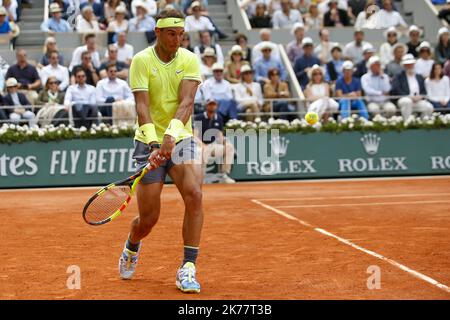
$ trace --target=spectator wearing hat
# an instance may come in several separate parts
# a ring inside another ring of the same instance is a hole
[[[117,42],[113,45],[115,45],[118,51],[117,54],[117,61],[125,63],[128,66],[130,66],[132,58],[134,54],[134,47],[126,42],[127,40],[127,36],[126,32],[119,32],[117,38]],[[105,58],[108,58],[109,50],[106,50],[105,54]]]
[[[112,44],[108,45],[108,56],[105,61],[101,64],[99,69],[98,70],[99,75],[102,80],[108,76],[107,70],[107,66],[113,64],[115,65],[116,69],[116,76],[121,79],[123,80],[127,80],[128,78],[129,71],[129,67],[130,66],[125,63],[118,60],[118,50],[116,45]]]
[[[302,40],[302,45],[304,52],[304,54],[296,59],[294,63],[294,71],[296,75],[298,82],[304,90],[309,81],[308,74],[310,68],[314,65],[320,65],[320,61],[313,53],[314,47],[312,38],[306,37]]]
[[[323,27],[323,14],[318,10],[318,6],[316,2],[311,2],[308,8],[308,12],[305,14],[304,18],[304,22],[305,26],[309,29],[319,29]]]
[[[240,82],[241,77],[240,76],[240,70],[243,65],[249,65],[249,63],[242,59],[243,54],[242,49],[239,45],[234,45],[231,49],[229,53],[229,59],[225,66],[225,79],[229,81],[232,85]]]
[[[156,16],[157,12],[157,4],[155,0],[138,0],[136,1],[132,1],[131,4],[131,9],[133,16],[136,16],[137,14],[137,9],[138,5],[145,7],[145,9],[148,15],[152,17]]]
[[[73,67],[82,63],[82,53],[86,51],[90,52],[92,66],[95,68],[99,68],[101,63],[100,60],[100,56],[97,50],[96,43],[96,34],[90,33],[84,36],[85,45],[76,48],[73,53],[71,62],[69,66],[69,71],[72,71]]]
[[[389,101],[389,93],[391,89],[391,86],[389,78],[383,71],[380,59],[378,56],[372,56],[367,63],[368,72],[361,77],[361,85],[366,97],[366,100],[368,104],[368,111],[373,115],[377,115],[382,111],[388,118],[394,115],[396,111],[396,107],[393,103]]]
[[[279,52],[278,45],[274,42],[271,41],[271,34],[272,34],[270,29],[264,28],[265,29],[261,29],[259,33],[260,37],[260,42],[255,45],[252,50],[251,59],[253,65],[258,59],[262,57],[261,47],[266,45],[268,41],[272,46],[272,57],[279,59],[281,59],[280,53]]]
[[[248,45],[248,40],[247,36],[241,33],[238,33],[235,38],[235,43],[241,47],[243,55],[242,59],[250,63],[252,60],[252,50]]]
[[[2,5],[5,9],[7,13],[8,19],[11,22],[13,22],[17,21],[18,16],[17,13],[18,4],[16,0],[3,0],[2,3]]]
[[[308,109],[308,112],[315,112],[318,114],[319,118],[326,122],[330,115],[338,111],[338,107],[339,105],[334,99],[330,98],[330,88],[329,84],[325,80],[325,76],[323,68],[316,64],[310,68],[308,74],[309,82],[305,90],[305,96],[308,102],[310,102]]]
[[[256,8],[255,15],[253,15],[250,19],[250,23],[252,28],[271,28],[272,26],[272,17],[266,13],[266,6],[265,4],[260,2],[256,4]]]
[[[10,39],[13,37],[13,31],[7,18],[7,13],[4,7],[2,6],[0,6],[0,34],[8,34]]]
[[[295,59],[303,54],[302,41],[304,37],[305,28],[303,24],[304,23],[295,23],[291,30],[291,34],[296,38],[290,42],[287,46],[286,49],[288,57],[292,64],[294,63]]]
[[[203,53],[200,65],[200,71],[203,79],[205,80],[210,78],[213,76],[213,72],[212,67],[217,61],[217,57],[214,50],[211,48],[206,48]]]
[[[224,79],[224,69],[223,65],[219,63],[215,63],[212,68],[213,72],[213,77],[208,79],[202,84],[201,89],[203,93],[205,100],[207,100],[211,98],[217,101],[219,107],[218,112],[223,116],[225,123],[230,119],[237,119],[237,108],[235,100],[234,101],[231,85],[228,81]]]
[[[281,75],[281,80],[285,81],[286,77],[286,71],[280,59],[272,57],[272,47],[270,43],[266,43],[261,46],[261,51],[263,56],[254,63],[254,70],[256,82],[257,81],[261,83],[265,83],[269,82],[268,73],[269,69],[275,68],[279,70]]]
[[[331,55],[332,57],[330,61],[326,64],[325,69],[325,81],[334,83],[338,78],[342,76],[342,68],[344,61],[342,57],[342,50],[339,44],[337,43],[336,43],[332,45],[331,50]]]
[[[201,8],[201,3],[198,1],[194,1],[191,5],[192,14],[187,16],[185,19],[185,32],[203,31],[207,30],[208,31],[214,32],[215,28],[210,20],[206,17],[202,15]]]
[[[378,27],[382,29],[386,28],[395,27],[401,27],[406,28],[408,27],[402,16],[401,16],[399,12],[395,11],[393,5],[392,0],[382,0],[382,4],[383,8],[377,13],[377,17]]]
[[[418,48],[421,42],[420,38],[422,34],[422,30],[415,25],[411,25],[408,30],[409,41],[406,44],[408,48],[407,52],[406,53],[412,54],[416,59],[418,56],[417,48]]]
[[[3,98],[3,104],[6,106],[10,106],[13,108],[6,108],[5,113],[13,123],[19,123],[23,120],[24,121],[28,121],[29,126],[32,126],[34,124],[35,114],[31,110],[30,103],[24,94],[18,91],[19,89],[19,84],[17,80],[13,77],[9,77],[6,81],[7,94]]]
[[[156,22],[154,18],[147,14],[147,8],[143,2],[139,0],[133,2],[136,9],[136,13],[134,17],[129,20],[128,27],[128,32],[145,32],[146,37],[149,44],[153,43],[156,38],[155,32],[154,30],[156,26]]]
[[[275,11],[272,18],[272,24],[274,29],[290,29],[296,23],[303,23],[303,19],[299,10],[291,8],[292,2],[289,0],[280,0],[281,9]]]
[[[291,96],[287,82],[281,81],[280,76],[280,71],[274,68],[269,70],[268,75],[270,82],[266,83],[263,88],[264,98],[269,99],[280,99],[280,101],[274,101],[272,104],[273,111],[277,113],[282,113],[295,111],[295,107],[290,104],[286,101],[281,101],[281,99],[286,98],[290,98]],[[288,120],[293,120],[293,116],[286,114],[281,114],[278,118]],[[270,104],[266,103],[263,109],[265,112],[270,111]]]
[[[67,109],[72,108],[75,127],[79,128],[79,127],[83,126],[89,129],[93,123],[98,123],[98,109],[96,103],[96,91],[95,87],[86,83],[86,76],[85,72],[81,67],[74,70],[74,75],[76,83],[69,86],[66,92],[64,103]]]
[[[243,65],[240,71],[241,81],[234,89],[236,101],[238,104],[238,111],[246,113],[245,118],[246,121],[254,121],[258,117],[261,110],[264,102],[260,84],[253,81],[253,71],[249,65]]]
[[[51,36],[53,33],[70,32],[72,31],[72,29],[68,22],[62,18],[62,10],[60,6],[56,3],[51,3],[50,6],[49,10],[51,14],[51,18],[50,18],[42,23],[40,27],[43,32],[48,32]]]
[[[386,42],[381,45],[379,51],[379,55],[381,63],[383,68],[391,61],[393,60],[393,46],[397,43],[400,36],[400,33],[394,28],[396,27],[389,27],[384,33],[384,37],[385,35]]]
[[[415,67],[416,73],[420,74],[424,79],[428,77],[431,71],[434,61],[432,58],[432,51],[430,43],[426,41],[423,41],[417,49],[419,53],[419,59],[416,60]]]
[[[393,80],[392,85],[391,94],[395,96],[404,96],[398,100],[398,105],[404,120],[407,120],[413,112],[417,112],[424,116],[430,116],[433,111],[433,105],[429,102],[426,99],[427,94],[423,77],[415,71],[415,67],[416,59],[410,54],[406,54],[402,60],[405,70],[401,73]]]
[[[94,14],[93,7],[89,5],[85,5],[87,6],[84,6],[81,12],[81,16],[77,16],[76,30],[79,32],[99,32],[100,30],[99,24]]]
[[[218,43],[214,43],[213,45],[211,35],[208,31],[201,31],[200,30],[199,35],[200,44],[194,47],[194,53],[196,53],[200,60],[201,56],[202,55],[206,48],[212,48],[216,54],[217,60],[218,63],[223,64],[224,62],[224,57],[223,52],[221,47]]]
[[[449,58],[450,60],[450,40],[449,35],[450,35],[449,31],[447,27],[443,27],[439,29],[438,34],[438,43],[436,46],[435,51],[436,55],[436,59],[439,63],[444,64]]]
[[[338,1],[336,0],[329,0],[328,4],[329,8],[329,9],[324,15],[324,26],[327,27],[339,27],[350,26],[350,20],[346,10],[345,10],[338,8]]]
[[[354,76],[358,78],[360,78],[365,74],[367,73],[367,63],[370,58],[374,55],[376,51],[374,47],[370,44],[366,44],[363,48],[363,58],[360,62],[356,63],[356,69],[353,75]]]
[[[124,7],[126,11],[127,16],[129,14],[128,13],[126,5],[123,1],[117,0],[105,0],[104,3],[103,7],[104,17],[105,23],[108,24],[112,21],[114,20],[116,13],[116,9],[120,6]],[[136,1],[131,2],[135,4]]]
[[[58,51],[57,43],[55,38],[53,37],[47,37],[44,43],[43,51],[43,55],[40,60],[39,64],[36,66],[39,68],[46,66],[50,63],[50,54],[54,51]],[[58,62],[60,65],[64,65],[64,58],[62,54],[58,54]]]
[[[5,76],[6,79],[11,78],[15,78],[17,81],[18,88],[20,92],[26,95],[28,101],[33,105],[38,96],[37,91],[41,86],[41,81],[38,73],[36,67],[27,62],[27,52],[23,49],[18,49],[16,52],[17,63],[9,67],[9,68]]]
[[[355,64],[363,60],[363,50],[364,46],[370,44],[366,41],[364,41],[364,31],[360,30],[356,30],[354,33],[354,39],[353,41],[346,44],[344,48],[343,53],[344,59],[350,60]]]
[[[221,115],[217,111],[218,105],[217,101],[213,99],[209,99],[206,103],[205,112],[196,115],[194,119],[194,135],[202,142],[203,170],[206,171],[206,166],[210,161],[212,159],[218,159],[219,173],[221,176],[221,182],[226,183],[235,183],[235,180],[229,177],[232,167],[235,152],[234,147],[223,135],[224,125],[224,121]]]
[[[343,63],[343,74],[336,82],[335,88],[336,96],[340,98],[345,98],[339,100],[339,108],[342,119],[350,116],[350,111],[355,110],[359,113],[360,117],[367,119],[369,118],[368,112],[366,106],[364,102],[360,97],[362,96],[362,89],[361,84],[359,79],[353,76],[354,64],[348,60]]]
[[[110,21],[108,25],[107,30],[108,32],[116,34],[120,32],[127,32],[128,30],[128,20],[126,19],[126,15],[127,11],[125,7],[121,6],[117,6],[115,10],[115,13],[114,20]]]
[[[435,109],[450,108],[450,82],[449,77],[443,74],[443,69],[442,65],[438,62],[434,63],[429,77],[425,81],[425,86],[427,94],[427,100],[432,104]]]
[[[103,1],[99,0],[86,0],[81,2],[80,6],[81,12],[85,6],[91,6],[93,11],[93,15],[95,16],[95,19],[101,22],[103,22],[105,20],[104,9]]]
[[[394,78],[404,70],[402,63],[402,59],[405,54],[406,54],[408,49],[406,45],[402,43],[396,43],[393,47],[393,55],[394,59],[387,64],[385,69],[385,73],[389,76],[391,80]]]
[[[40,73],[41,83],[46,84],[48,78],[52,76],[58,81],[59,89],[65,91],[69,84],[69,73],[67,67],[63,66],[64,65],[59,64],[59,55],[58,51],[54,51],[50,53],[49,64],[41,69]]]
[[[320,44],[314,48],[314,53],[320,60],[322,65],[328,62],[331,58],[331,47],[334,43],[330,41],[330,37],[329,30],[327,29],[321,29],[319,32]]]

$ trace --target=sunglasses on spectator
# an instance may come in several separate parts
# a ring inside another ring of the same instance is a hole
[[[388,34],[388,37],[395,37],[398,35],[395,33],[390,33],[392,34]]]
[[[78,75],[75,77],[80,78],[84,78],[87,76],[85,75]]]
[[[277,72],[273,73],[272,72],[272,76],[277,76],[281,75]]]
[[[51,81],[47,83],[51,84],[49,85],[53,84],[57,84],[59,82],[55,81]]]

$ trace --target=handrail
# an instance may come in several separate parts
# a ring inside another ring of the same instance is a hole
[[[245,26],[247,31],[253,30],[251,25],[247,14],[245,10],[242,5],[241,1],[237,0],[235,0],[239,9],[241,15]]]
[[[279,52],[284,65],[289,75],[292,80],[291,83],[300,100],[304,100],[305,98],[304,94],[300,86],[290,60],[287,54],[283,45],[279,44],[278,43]]]
[[[44,3],[44,17],[43,21],[46,22],[48,20],[49,16],[49,0],[45,0]]]

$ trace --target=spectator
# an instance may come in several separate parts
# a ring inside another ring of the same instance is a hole
[[[72,71],[73,67],[82,63],[82,61],[81,57],[83,52],[88,51],[90,54],[92,61],[92,63],[93,67],[98,68],[100,67],[100,56],[97,50],[96,49],[96,38],[95,34],[89,33],[91,34],[87,34],[84,38],[86,44],[82,46],[77,47],[74,51],[72,56],[72,60],[69,66],[69,71]]]
[[[324,72],[323,68],[316,64],[311,67],[308,73],[308,76],[310,80],[306,88],[305,92],[305,96],[308,102],[310,102],[308,109],[308,112],[315,112],[318,114],[319,118],[326,122],[330,114],[337,113],[339,104],[334,100],[330,98],[330,89],[329,85],[325,81]]]
[[[51,52],[56,51],[58,51],[56,39],[53,37],[47,37],[44,43],[43,52],[44,53],[40,60],[39,65],[38,63],[38,68],[41,68],[48,65],[49,64],[50,56]],[[64,58],[61,53],[58,56],[58,63],[61,65],[65,64],[64,63]]]
[[[281,0],[269,0],[268,3],[268,8],[269,14],[273,16],[275,12],[282,9],[281,2]]]
[[[203,168],[204,171],[211,158],[220,158],[218,162],[219,166],[219,173],[221,176],[221,181],[224,183],[235,183],[235,180],[229,177],[231,170],[235,152],[234,147],[223,135],[224,125],[224,121],[221,115],[217,113],[218,103],[213,99],[209,99],[206,104],[206,109],[204,113],[197,114],[195,117],[195,126],[194,128],[195,136],[199,137],[202,142]]]
[[[5,87],[5,76],[9,67],[9,65],[4,58],[0,56],[0,92],[3,92],[3,88]],[[1,105],[1,93],[0,95],[0,107]]]
[[[85,71],[81,68],[76,68],[74,73],[76,84],[70,85],[67,90],[64,101],[65,108],[72,108],[75,127],[79,128],[83,126],[89,129],[93,123],[98,123],[98,109],[96,103],[96,91],[95,87],[86,83],[86,76]]]
[[[10,1],[12,0],[3,0],[2,3],[2,5],[5,9],[7,13],[8,19],[9,22],[13,22],[17,21],[17,12],[18,4],[16,0]]]
[[[251,57],[252,64],[262,57],[262,55],[261,46],[266,45],[266,42],[269,42],[272,46],[272,57],[277,59],[281,59],[279,51],[278,46],[277,44],[271,41],[271,30],[269,29],[261,29],[259,35],[260,33],[260,39],[261,41],[253,47]]]
[[[304,23],[300,12],[296,9],[291,9],[291,0],[281,0],[281,9],[274,12],[272,19],[272,24],[274,29],[284,29],[291,28],[296,23]]]
[[[362,76],[361,81],[362,88],[366,96],[366,100],[368,103],[368,111],[374,115],[379,114],[382,110],[387,118],[394,115],[396,111],[395,105],[389,101],[389,93],[391,89],[391,85],[388,76],[384,74],[381,66],[381,62],[379,56],[372,56],[368,61],[367,66],[369,70],[366,74]]]
[[[80,7],[81,11],[83,12],[84,7],[89,6],[91,6],[93,11],[94,19],[101,22],[105,20],[104,13],[104,7],[101,0],[88,0],[83,2],[81,2]]]
[[[217,43],[213,44],[212,41],[210,33],[207,31],[200,31],[199,33],[200,45],[196,46],[194,49],[194,53],[196,53],[199,58],[200,58],[206,48],[211,48],[214,50],[217,57],[217,62],[221,64],[225,63],[224,62],[224,57],[221,46]]]
[[[244,9],[247,14],[247,16],[251,18],[252,17],[256,14],[256,6],[260,3],[264,3],[266,8],[267,8],[266,2],[267,3],[270,1],[251,0],[240,0],[239,7],[243,9]],[[268,12],[269,15],[272,13]]]
[[[447,27],[443,27],[439,29],[438,34],[438,43],[435,50],[436,54],[436,59],[440,64],[444,64],[449,58],[450,60],[450,48],[449,31]]]
[[[183,39],[181,45],[181,47],[186,49],[192,52],[194,52],[194,50],[191,45],[191,41],[190,37],[188,33],[184,33],[183,35]]]
[[[360,78],[365,74],[367,73],[367,63],[370,58],[374,55],[376,51],[374,47],[370,44],[366,44],[363,48],[363,60],[362,60],[356,64],[356,71],[354,72],[354,76],[358,78]]]
[[[185,19],[185,31],[187,32],[200,31],[206,31],[204,30],[211,31],[211,32],[215,31],[215,28],[210,20],[206,17],[202,15],[201,9],[201,5],[199,1],[195,1],[191,3],[192,15],[188,15]]]
[[[376,0],[367,0],[365,6],[364,10],[360,12],[357,16],[354,26],[356,30],[365,29],[378,29],[382,27],[380,25],[379,27],[378,18]]]
[[[4,7],[2,6],[0,6],[0,34],[8,34],[10,40],[11,39],[13,38],[13,31],[7,18],[7,13]]]
[[[330,0],[321,0],[320,2],[319,0],[318,8],[321,13],[324,14],[329,11],[329,6]],[[338,8],[347,11],[348,9],[348,0],[338,0]]]
[[[304,25],[301,23],[295,23],[291,31],[292,35],[296,38],[290,42],[287,46],[287,53],[288,57],[292,64],[293,62],[294,64],[295,59],[302,55],[303,55],[302,41],[304,37],[304,33],[305,29]]]
[[[244,65],[249,65],[249,63],[248,62],[243,60],[242,58],[243,54],[241,47],[238,45],[234,45],[231,49],[229,53],[230,56],[229,60],[226,64],[225,69],[225,79],[229,81],[232,84],[240,83],[240,78],[241,80],[240,73],[241,67]]]
[[[363,50],[364,46],[368,45],[369,43],[365,41],[364,40],[364,31],[360,30],[355,30],[354,35],[354,40],[345,45],[343,52],[344,58],[348,60],[351,60],[355,64],[363,60]]]
[[[392,83],[393,83],[391,94],[397,96],[404,96],[398,100],[398,105],[401,111],[404,120],[407,120],[413,112],[417,112],[424,116],[430,116],[433,111],[433,105],[425,99],[427,94],[423,77],[415,72],[415,63],[416,61],[412,55],[406,54],[403,58],[402,63],[404,66],[405,70],[394,79]]]
[[[348,5],[350,12],[351,12],[353,17],[357,17],[359,14],[365,10],[365,5],[367,1],[365,0],[348,0]]]
[[[3,98],[3,104],[6,106],[12,106],[15,108],[5,108],[6,114],[13,123],[19,123],[23,120],[28,122],[29,126],[33,126],[35,118],[35,114],[31,110],[30,103],[24,94],[20,92],[18,92],[19,84],[15,78],[11,77],[6,80],[7,94]]]
[[[113,61],[106,66],[107,77],[98,82],[96,88],[96,99],[99,110],[103,117],[111,118],[105,122],[116,125],[128,124],[132,125],[135,120],[136,115],[134,110],[135,104],[133,95],[126,81],[118,78],[118,69]]]
[[[99,79],[100,78],[97,69],[93,66],[91,53],[87,51],[86,51],[82,53],[81,65],[74,66],[73,70],[78,69],[82,69],[86,78],[84,81],[88,84],[92,86],[95,86]],[[75,74],[73,71],[71,78],[71,84],[76,84],[76,79]]]
[[[407,45],[408,49],[407,53],[411,54],[416,58],[418,57],[418,53],[416,49],[419,47],[420,43],[421,43],[420,38],[422,34],[422,30],[417,27],[418,26],[412,25],[411,25],[408,30],[409,40],[406,45]]]
[[[407,25],[400,13],[394,10],[392,0],[383,0],[382,3],[383,7],[377,14],[377,22],[379,23],[377,27],[384,29],[385,28],[396,27],[400,27],[407,28]]]
[[[398,41],[399,36],[400,38],[400,33],[393,27],[389,27],[384,33],[385,38],[387,41],[380,46],[380,53],[379,51],[380,59],[383,68],[394,58],[393,55],[393,47]]]
[[[286,77],[286,71],[280,59],[272,57],[272,48],[271,44],[267,42],[261,46],[261,49],[263,56],[254,63],[255,78],[257,82],[266,83],[270,82],[268,78],[268,73],[269,69],[274,68],[279,69],[281,76],[281,80],[285,81]]]
[[[240,71],[241,78],[241,82],[236,86],[235,91],[236,101],[238,104],[238,110],[245,113],[245,121],[254,121],[258,117],[264,102],[260,84],[253,81],[253,71],[249,65],[243,65]]]
[[[337,27],[350,26],[350,21],[346,10],[340,9],[338,7],[338,1],[336,0],[331,0],[328,2],[329,10],[325,13],[324,18],[324,26],[327,27]]]
[[[107,31],[110,32],[116,33],[121,32],[126,32],[128,29],[128,20],[126,19],[126,15],[127,11],[125,7],[121,6],[118,6],[115,10],[115,16],[114,20],[110,21],[108,25]]]
[[[424,79],[428,77],[430,74],[434,61],[432,58],[432,50],[429,42],[425,41],[424,40],[416,50],[419,52],[419,58],[416,62],[415,65],[415,69],[416,73],[421,75]]]
[[[103,79],[107,77],[108,76],[107,67],[109,65],[114,64],[116,71],[115,76],[116,76],[121,79],[126,80],[128,77],[129,71],[129,67],[126,63],[119,61],[118,60],[118,51],[117,47],[113,44],[108,45],[108,57],[106,61],[102,63],[98,71],[99,73],[100,78]]]
[[[205,49],[202,55],[202,60],[200,65],[200,69],[201,73],[203,79],[208,79],[212,77],[213,76],[213,72],[212,68],[213,66],[217,61],[217,57],[214,51],[214,49],[209,47]]]
[[[136,12],[134,18],[130,19],[129,24],[128,22],[130,32],[146,32],[148,42],[151,43],[151,40],[155,38],[154,30],[156,25],[156,22],[154,18],[148,15],[147,8],[143,2],[139,0],[137,1],[133,1],[134,6],[135,4]]]
[[[73,14],[75,10],[73,2],[68,0],[53,0],[52,3],[54,3],[58,4],[61,9],[62,18],[68,22],[69,14]],[[23,4],[23,0],[22,0],[22,2]],[[75,16],[72,17],[75,18]]]
[[[305,37],[302,42],[302,46],[304,51],[304,54],[296,59],[294,63],[294,71],[296,75],[298,82],[304,90],[309,81],[308,74],[310,68],[314,65],[320,65],[320,61],[313,53],[314,48],[312,39],[308,37]]]
[[[256,6],[256,10],[255,15],[250,18],[250,23],[252,28],[270,28],[272,27],[271,16],[267,14],[266,13],[266,5],[263,3],[258,3]]]
[[[252,60],[252,51],[250,47],[248,45],[248,40],[246,36],[245,35],[241,33],[242,34],[237,34],[235,40],[236,44],[240,46],[242,50],[243,56],[243,60],[244,60],[250,63]]]
[[[401,73],[404,69],[402,63],[402,57],[406,54],[407,50],[407,46],[402,43],[398,43],[393,46],[393,55],[394,59],[388,63],[385,69],[385,73],[389,76],[391,80]]]
[[[46,32],[52,35],[55,33],[67,32],[71,32],[72,28],[66,20],[62,19],[62,10],[60,6],[56,3],[51,3],[49,9],[52,16],[52,17],[42,23],[40,28],[44,32]]]
[[[430,75],[430,77],[425,80],[425,86],[427,94],[428,101],[432,104],[435,109],[450,108],[450,81],[448,77],[443,74],[443,69],[441,64],[437,62],[433,64],[433,66]]]
[[[36,104],[42,106],[39,110],[36,115],[35,121],[41,126],[52,124],[56,126],[62,124],[68,125],[69,114],[63,105],[64,101],[64,93],[59,89],[57,80],[54,76],[50,76],[45,83],[45,88],[39,94]]]
[[[152,0],[139,0],[137,1],[132,1],[131,4],[131,9],[133,16],[136,16],[137,14],[137,9],[138,5],[141,5],[145,7],[147,14],[151,16],[152,17],[156,16],[157,12],[157,6],[156,1]]]
[[[27,58],[27,52],[23,49],[18,49],[16,52],[17,63],[11,66],[8,70],[5,76],[6,79],[10,78],[14,78],[17,82],[18,89],[26,96],[28,101],[32,104],[34,104],[38,96],[37,91],[41,86],[41,82],[36,68],[32,65],[28,63]]]
[[[334,83],[338,78],[342,76],[342,68],[344,61],[342,58],[342,50],[339,44],[335,43],[331,48],[331,51],[332,59],[326,64],[325,81]]]
[[[60,90],[59,83],[56,77],[51,75],[47,78],[45,83],[45,87],[39,94],[36,104],[39,105],[49,106],[54,105],[62,105],[64,102],[64,96],[65,96],[64,92]],[[40,118],[38,111],[37,118]]]
[[[117,43],[114,44],[118,51],[117,56],[117,60],[124,63],[128,66],[130,66],[132,58],[134,54],[134,47],[130,44],[126,43],[127,39],[127,35],[126,32],[119,32],[118,35],[117,39]],[[106,50],[105,54],[105,58],[108,58],[108,54],[109,50]]]
[[[305,16],[304,20],[305,26],[309,29],[321,29],[323,26],[323,19],[324,21],[323,15],[318,9],[317,3],[313,2],[309,5],[308,13]]]
[[[289,89],[287,82],[281,81],[280,76],[280,71],[274,68],[269,70],[268,74],[269,82],[264,85],[263,90],[264,94],[264,98],[269,99],[278,99],[289,98],[291,97]],[[273,101],[272,106],[273,112],[280,113],[292,112],[295,111],[295,107],[290,104],[286,101]],[[279,119],[292,120],[293,117],[287,114],[280,114]],[[271,110],[266,107],[270,107],[270,104],[265,104],[264,111],[266,112]]]
[[[51,76],[55,77],[57,79],[60,90],[65,91],[69,84],[69,73],[67,67],[63,66],[59,64],[59,54],[56,50],[50,53],[50,62],[47,66],[43,67],[40,73],[41,83],[47,83],[47,79]]]
[[[108,0],[104,2],[104,13],[105,23],[108,24],[112,21],[113,21],[116,14],[116,9],[119,7],[124,7],[127,14],[126,6],[124,2],[120,0]]]
[[[356,110],[359,114],[359,116],[365,118],[367,121],[369,117],[366,106],[364,102],[360,97],[362,96],[362,90],[361,83],[359,79],[353,76],[354,64],[348,60],[343,63],[343,75],[336,82],[335,91],[336,89],[336,96],[340,98],[345,98],[339,100],[339,107],[340,113],[342,118],[346,118],[350,116],[351,110]]]
[[[213,76],[205,81],[202,86],[202,91],[204,95],[205,100],[212,98],[218,102],[219,107],[218,112],[223,116],[225,123],[230,119],[237,119],[237,108],[235,100],[233,99],[233,95],[230,83],[225,79],[223,74],[224,68],[220,63],[215,63],[212,68],[213,70]]]
[[[320,43],[314,50],[315,55],[320,59],[322,65],[328,62],[331,58],[331,47],[334,43],[330,42],[330,37],[329,30],[327,29],[321,29],[319,32]]]
[[[183,8],[181,6],[179,2],[179,0],[162,0],[158,1],[158,12],[162,11],[163,9],[167,9],[171,8],[175,10],[177,10],[183,12]]]
[[[76,30],[79,32],[99,32],[100,28],[95,16],[93,10],[92,6],[88,5],[87,5],[83,7],[81,15],[77,17]]]

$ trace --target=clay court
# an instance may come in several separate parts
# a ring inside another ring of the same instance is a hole
[[[132,281],[119,280],[117,268],[118,259],[128,232],[130,222],[136,213],[136,202],[117,220],[100,227],[89,226],[81,218],[81,209],[95,188],[20,190],[0,191],[2,201],[0,235],[2,246],[2,262],[0,266],[0,299],[450,299],[450,177],[420,178],[244,183],[233,185],[208,185],[204,187],[205,222],[198,265],[198,278],[202,285],[202,293],[198,295],[184,295],[178,292],[174,283],[182,252],[181,232],[183,204],[174,186],[167,186],[163,192],[162,213],[158,225],[144,242],[135,277]],[[81,268],[81,290],[70,290],[66,288],[67,268],[75,264]],[[381,273],[381,289],[368,290],[369,266],[379,266]]]

